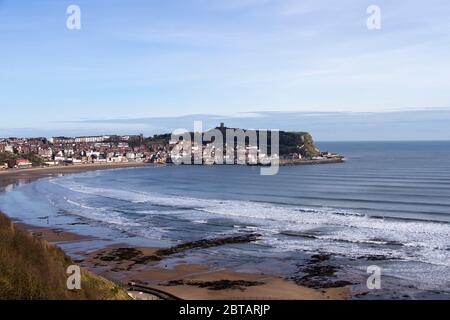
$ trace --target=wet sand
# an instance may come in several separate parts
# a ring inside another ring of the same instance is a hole
[[[126,163],[119,163],[97,164],[67,165],[67,166],[42,167],[26,169],[16,169],[0,170],[0,187],[5,187],[6,185],[20,181],[29,181],[61,174],[72,174],[92,171],[125,168],[130,168],[148,166],[150,165],[146,163],[134,162],[130,162]]]
[[[54,244],[72,242],[78,242],[88,240],[92,240],[96,238],[89,236],[81,235],[63,230],[64,229],[53,228],[39,227],[23,223],[19,222],[15,222],[15,225],[22,229],[26,230],[31,233],[34,237],[45,240]]]
[[[134,248],[121,244],[115,245],[89,253],[80,264],[86,268],[107,278],[126,284],[133,283],[147,288],[160,290],[182,299],[191,300],[206,300],[210,299],[219,300],[278,300],[304,300],[345,299],[350,297],[350,290],[344,287],[321,289],[315,289],[297,285],[295,282],[274,276],[260,273],[249,273],[237,272],[223,268],[196,264],[179,264],[172,267],[164,266],[164,259],[160,261],[147,261],[141,264],[133,253],[137,250],[143,256],[154,256],[161,248]]]
[[[83,258],[79,262],[82,266],[99,275],[120,283],[125,287],[130,283],[134,283],[168,293],[181,299],[216,299],[220,300],[225,299],[279,299],[286,300],[345,299],[350,298],[350,288],[343,286],[332,288],[309,288],[298,284],[293,281],[270,275],[258,273],[244,273],[213,266],[193,264],[180,264],[167,268],[164,263],[165,255],[157,256],[161,252],[171,252],[172,248],[168,250],[159,248],[133,248],[126,245],[113,245],[90,253],[80,252],[75,253]],[[146,164],[134,163],[125,163],[121,164],[97,165],[87,165],[0,171],[0,188],[20,182],[28,182],[38,179],[61,174],[70,174],[96,170],[144,166]],[[29,231],[35,236],[56,244],[66,242],[77,242],[91,240],[95,238],[78,235],[61,229],[37,227],[17,222],[20,227]],[[138,299],[158,299],[150,294],[140,294],[135,292],[134,296]],[[184,252],[175,252],[175,254],[189,254],[189,248]]]

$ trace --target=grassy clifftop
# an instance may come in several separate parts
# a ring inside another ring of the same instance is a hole
[[[114,300],[129,299],[127,292],[111,282],[82,269],[81,284],[81,290],[69,291],[66,286],[67,276],[66,271],[68,266],[75,263],[59,248],[47,242],[35,238],[26,232],[18,228],[4,215],[0,212],[0,299],[18,299],[22,300],[35,299],[63,300],[70,299],[82,300],[86,299],[93,300]]]
[[[307,158],[320,155],[320,151],[316,147],[314,143],[313,138],[310,133],[304,132],[288,132],[280,131],[280,154],[283,155],[283,154],[298,153]]]

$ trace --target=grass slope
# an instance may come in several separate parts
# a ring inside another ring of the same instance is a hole
[[[4,215],[0,212],[0,299],[23,300],[35,299],[58,300],[74,299],[79,300],[107,300],[111,299],[116,300],[129,299],[128,293],[112,282],[82,269],[81,290],[68,290],[66,285],[67,277],[66,271],[68,266],[75,263],[59,248],[45,241],[34,238],[27,232],[18,228]]]

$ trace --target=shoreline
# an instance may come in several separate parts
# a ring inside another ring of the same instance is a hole
[[[11,176],[13,176],[24,173],[24,174],[31,173],[29,174],[38,173],[63,174],[79,173],[83,172],[92,171],[112,169],[129,168],[151,166],[151,164],[143,162],[123,162],[121,163],[95,164],[81,164],[77,165],[57,166],[41,167],[37,167],[26,169],[8,169],[0,171],[0,178]]]
[[[329,158],[325,159],[309,160],[300,159],[292,160],[280,160],[280,166],[290,166],[311,165],[315,165],[330,164],[343,163],[345,162],[344,157],[339,157],[337,158]]]
[[[143,255],[153,255],[156,251],[167,250],[171,248],[142,248],[116,244],[111,246],[105,246],[100,249],[90,253],[82,252],[71,252],[81,257],[78,261],[83,267],[96,274],[120,283],[124,287],[128,287],[129,283],[137,283],[157,290],[166,292],[182,299],[299,299],[347,299],[351,297],[349,288],[344,285],[332,288],[310,288],[281,277],[268,274],[236,272],[232,270],[204,265],[184,263],[175,264],[171,269],[161,265],[164,258],[159,261],[148,260],[145,264],[133,263],[133,255],[127,257],[122,255],[109,261],[103,261],[100,256],[114,254],[114,250],[121,249],[128,252],[139,252]],[[150,166],[149,164],[139,163],[123,163],[114,165],[85,165],[28,169],[0,172],[0,188],[25,180],[29,182],[55,175],[64,174],[73,174],[91,171],[110,169],[129,168]],[[61,243],[74,243],[94,239],[56,228],[38,227],[16,220],[15,223],[36,237],[57,245]],[[146,299],[154,299],[155,297],[144,294]],[[139,298],[140,294],[134,296]]]
[[[24,169],[9,169],[0,171],[0,192],[8,186],[20,182],[31,182],[35,180],[52,177],[52,176],[74,174],[95,171],[110,170],[115,169],[138,168],[152,166],[151,164],[138,162],[129,162],[127,163],[95,164],[86,164],[65,166],[43,167]]]
[[[151,166],[166,165],[173,165],[170,163],[160,164],[156,164],[144,162],[123,162],[119,163],[95,164],[95,163],[61,166],[36,167],[24,169],[6,169],[0,170],[0,188],[2,185],[3,180],[10,178],[17,179],[18,174],[22,178],[29,175],[31,176],[40,174],[44,175],[65,174],[73,174],[93,171],[97,171],[113,169],[135,168]],[[298,160],[279,160],[279,166],[291,166],[312,165],[329,164],[344,163],[345,161],[344,157],[337,158],[333,158],[312,160],[296,159]],[[256,166],[264,166],[259,164]]]
[[[81,266],[108,279],[118,282],[129,287],[145,288],[166,293],[184,300],[320,300],[340,300],[350,298],[350,289],[344,286],[324,288],[312,288],[298,284],[291,280],[274,275],[256,272],[239,272],[219,266],[213,266],[205,264],[191,263],[187,261],[173,264],[166,263],[164,257],[160,260],[151,258],[158,252],[166,249],[146,247],[136,247],[123,244],[115,244],[92,252],[84,256]],[[189,253],[180,257],[186,257]]]

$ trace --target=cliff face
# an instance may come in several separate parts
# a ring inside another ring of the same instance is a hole
[[[309,133],[305,132],[286,132],[280,131],[280,153],[281,155],[293,153],[299,153],[304,157],[308,158],[320,155],[320,151],[316,148],[312,137]]]

